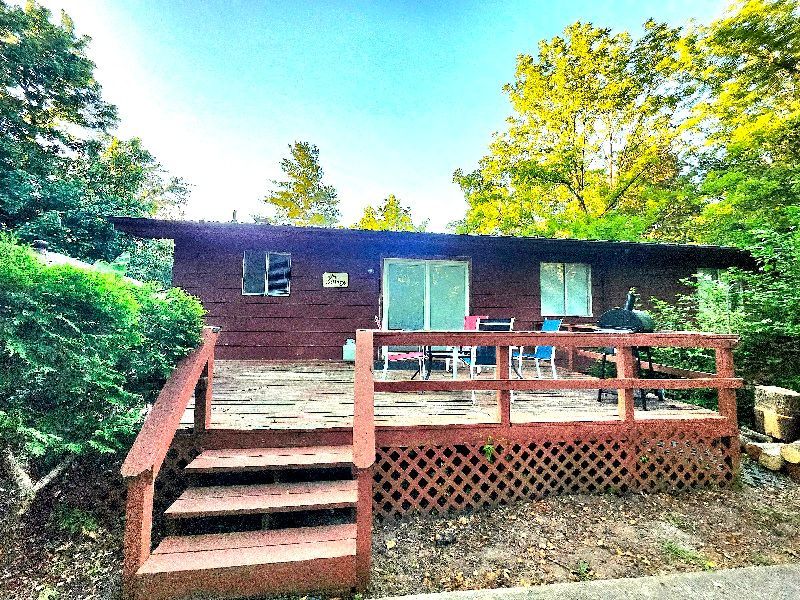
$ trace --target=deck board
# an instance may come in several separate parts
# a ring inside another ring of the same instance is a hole
[[[353,426],[353,365],[348,363],[314,361],[300,362],[219,360],[215,364],[211,426],[229,429],[309,429]],[[475,392],[475,403],[470,392],[375,393],[375,420],[377,425],[436,425],[493,423],[497,421],[495,392]],[[568,391],[515,392],[511,408],[512,423],[618,420],[616,399],[612,396],[598,403],[595,390],[572,390]],[[716,416],[715,412],[668,398],[664,401],[648,400],[648,411],[642,411],[637,402],[637,418],[706,418]],[[412,371],[391,370],[388,379],[394,381],[410,378]],[[182,420],[182,427],[189,428],[193,422],[193,407],[191,403]],[[559,378],[586,378],[583,374],[571,373],[559,369]],[[431,378],[451,378],[449,373],[435,371]],[[480,378],[494,378],[493,369],[488,369]],[[532,377],[535,369],[526,367],[525,376]],[[467,370],[460,370],[459,379],[467,379]]]

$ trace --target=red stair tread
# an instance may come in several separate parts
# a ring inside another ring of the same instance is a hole
[[[187,571],[201,571],[248,566],[300,562],[351,556],[355,556],[356,550],[355,538],[326,541],[311,541],[293,544],[285,544],[277,546],[233,548],[187,552],[152,554],[138,572],[138,575]]]
[[[203,452],[188,465],[185,469],[195,472],[211,472],[240,471],[317,466],[350,466],[353,460],[352,448],[348,446],[320,446],[312,447],[237,449],[207,450]]]
[[[165,537],[152,554],[169,554],[204,551],[243,548],[266,547],[276,547],[289,544],[336,541],[341,540],[356,539],[356,524],[341,524],[312,527],[303,527],[262,531],[254,531],[216,534],[208,534]]]
[[[225,486],[189,488],[164,512],[170,518],[180,518],[242,514],[252,514],[306,510],[354,507],[357,502],[357,481],[323,481],[315,482]]]

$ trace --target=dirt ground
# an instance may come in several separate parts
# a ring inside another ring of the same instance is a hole
[[[374,563],[370,596],[394,595],[440,591],[538,585],[566,581],[642,576],[703,569],[719,569],[800,561],[800,486],[785,477],[764,471],[759,465],[745,464],[741,489],[693,491],[677,495],[648,494],[555,497],[446,518],[416,518],[377,526],[374,537]]]
[[[792,562],[800,562],[800,486],[782,475],[776,475],[745,461],[740,489],[702,490],[678,494],[579,496],[557,497],[446,517],[416,517],[375,526],[372,582],[367,597],[438,591],[533,585],[596,578],[631,577],[673,572]],[[58,489],[42,500],[14,536],[5,535],[0,546],[0,598],[11,600],[119,599],[122,523],[121,512],[98,515],[92,508],[92,497],[103,492],[101,483],[94,483],[83,496]],[[98,472],[96,481],[105,480]]]

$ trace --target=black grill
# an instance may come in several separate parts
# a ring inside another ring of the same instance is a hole
[[[637,298],[632,288],[628,293],[624,307],[617,307],[603,313],[598,320],[598,325],[600,329],[621,330],[638,333],[649,333],[654,331],[654,321],[650,314],[644,311],[638,310],[634,310],[633,307]]]

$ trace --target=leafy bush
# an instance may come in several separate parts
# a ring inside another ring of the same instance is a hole
[[[6,235],[0,237],[0,448],[14,455],[19,463],[42,474],[64,456],[90,451],[105,453],[127,446],[141,419],[145,403],[153,400],[177,361],[197,346],[201,338],[203,309],[196,299],[177,289],[158,293],[153,285],[138,286],[113,273],[84,270],[66,265],[46,266],[32,250]]]
[[[760,232],[757,243],[749,248],[760,268],[755,271],[730,270],[717,281],[700,280],[692,282],[694,293],[679,297],[677,303],[670,304],[653,299],[654,315],[660,329],[686,329],[737,334],[741,341],[734,351],[737,374],[752,384],[776,385],[800,391],[800,231],[788,233]],[[694,349],[657,349],[657,360],[666,364],[690,369],[713,372],[715,367],[713,352]],[[741,395],[741,403],[753,403],[746,393]],[[747,415],[742,411],[742,417],[747,421]]]

